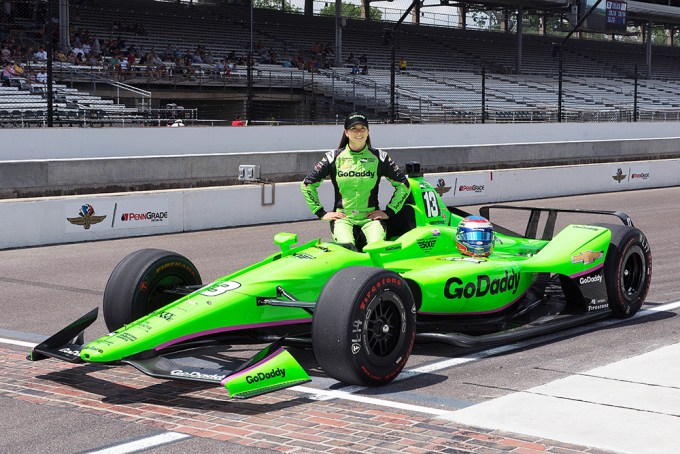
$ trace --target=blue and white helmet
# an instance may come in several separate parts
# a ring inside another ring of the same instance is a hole
[[[492,224],[485,218],[481,216],[468,216],[459,223],[456,236],[456,244],[461,254],[468,256],[479,257],[487,257],[492,253],[495,241],[495,233]]]

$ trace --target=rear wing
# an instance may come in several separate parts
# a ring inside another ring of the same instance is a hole
[[[521,236],[532,239],[551,240],[553,237],[558,213],[589,214],[603,216],[612,216],[617,218],[625,225],[634,227],[632,219],[626,213],[619,211],[595,210],[547,208],[503,205],[488,205],[479,208],[480,215],[488,219],[492,222],[497,232],[504,234],[516,236]],[[491,209],[526,211],[530,212],[528,221],[523,234],[508,229],[502,226],[494,224],[491,215]],[[539,239],[539,225],[543,214],[548,214]]]

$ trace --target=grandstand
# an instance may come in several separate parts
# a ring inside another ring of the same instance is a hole
[[[56,108],[64,113],[63,118],[77,119],[94,118],[93,124],[111,124],[126,121],[130,124],[164,124],[165,117],[149,108],[173,103],[195,108],[194,125],[248,113],[253,121],[276,119],[283,123],[332,122],[350,110],[361,109],[388,121],[391,107],[391,65],[390,46],[384,44],[384,29],[394,24],[374,21],[347,19],[342,31],[342,55],[335,59],[335,18],[286,13],[270,9],[254,8],[253,40],[257,45],[253,75],[253,104],[248,111],[246,54],[250,47],[250,8],[246,5],[121,0],[114,2],[81,1],[70,5],[70,25],[77,39],[99,40],[104,48],[112,41],[118,47],[86,65],[59,64],[54,79],[71,87],[59,86]],[[396,52],[408,61],[408,71],[396,73],[394,91],[397,122],[558,121],[558,63],[552,48],[564,36],[524,35],[519,58],[517,34],[404,23],[396,34]],[[651,78],[643,78],[647,63],[646,46],[641,44],[573,38],[563,50],[562,117],[564,121],[631,121],[636,113],[643,120],[680,120],[679,51],[675,47],[654,45]],[[162,72],[138,61],[123,73],[111,66],[113,53],[126,57],[133,47],[138,57],[150,53],[163,55]],[[43,112],[35,93],[22,94],[32,106],[6,104],[0,111]],[[178,55],[192,55],[197,51],[225,64],[223,69],[213,62],[184,65]],[[349,55],[365,54],[368,59],[367,73],[352,71]],[[332,51],[327,55],[311,50],[320,43]],[[24,121],[12,123],[25,125],[40,124],[37,120]],[[232,69],[227,66],[235,59],[241,60]],[[640,80],[635,84],[636,70]]]

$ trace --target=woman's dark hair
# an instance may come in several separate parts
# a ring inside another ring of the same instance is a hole
[[[338,147],[338,149],[344,149],[347,145],[349,143],[349,139],[346,135],[344,129],[343,131],[340,143]],[[370,133],[366,140],[366,144],[369,148],[371,146],[370,137]]]

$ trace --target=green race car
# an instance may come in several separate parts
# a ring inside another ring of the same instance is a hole
[[[51,357],[68,361],[107,364],[128,364],[151,376],[225,385],[231,397],[248,397],[310,381],[309,376],[285,347],[290,344],[312,348],[319,365],[327,375],[347,384],[374,386],[390,383],[403,369],[416,341],[447,343],[458,347],[491,346],[551,332],[611,315],[623,318],[633,316],[644,302],[651,282],[652,263],[649,243],[624,212],[568,210],[497,205],[480,208],[480,214],[488,219],[492,210],[528,215],[524,233],[519,234],[495,224],[494,252],[487,257],[463,256],[456,247],[457,226],[469,214],[443,204],[437,188],[425,181],[416,162],[405,166],[411,188],[411,200],[388,227],[388,241],[370,244],[359,253],[334,243],[315,240],[296,247],[297,235],[283,232],[273,238],[280,252],[204,286],[197,268],[186,258],[176,253],[154,249],[139,250],[125,257],[114,269],[105,288],[103,307],[105,322],[111,333],[86,344],[81,333],[97,318],[97,308],[34,348],[29,357],[33,361]],[[175,360],[173,354],[211,347],[248,343],[272,343],[239,367],[205,367]],[[616,224],[570,224],[554,234],[557,218],[560,214],[614,216]]]

